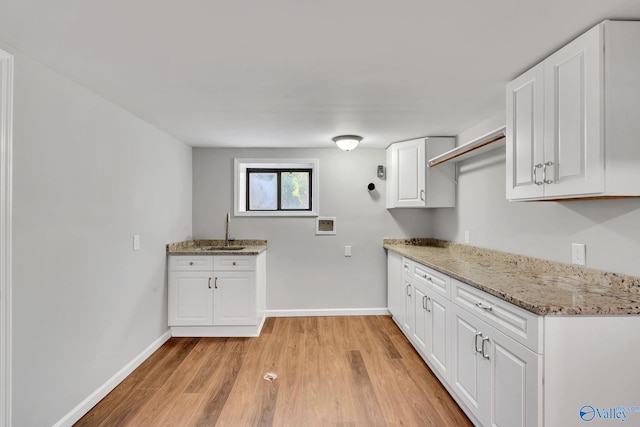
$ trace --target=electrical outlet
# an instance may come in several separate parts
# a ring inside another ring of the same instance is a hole
[[[586,248],[585,244],[572,243],[572,263],[577,265],[581,265],[584,266],[586,262],[586,258],[585,251],[586,253]]]
[[[470,234],[469,230],[465,230],[464,235],[464,240],[466,244],[469,244],[470,242]]]
[[[134,235],[133,238],[133,250],[136,251],[140,249],[140,235]]]
[[[347,257],[351,257],[351,246],[345,246],[344,249],[344,256]]]

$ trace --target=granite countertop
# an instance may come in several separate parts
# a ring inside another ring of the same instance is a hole
[[[257,255],[267,250],[267,240],[229,240],[229,246],[240,246],[245,248],[238,250],[228,250],[222,249],[208,250],[209,247],[219,247],[224,246],[224,240],[191,240],[167,244],[166,249],[167,255]]]
[[[586,268],[491,250],[434,239],[385,239],[383,243],[384,248],[395,252],[536,314],[543,315],[611,315],[640,314],[640,278]]]

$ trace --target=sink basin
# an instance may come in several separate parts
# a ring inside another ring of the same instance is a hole
[[[246,247],[240,246],[210,246],[206,247],[201,247],[196,250],[207,251],[214,251],[218,250],[231,251],[236,251],[244,249]]]

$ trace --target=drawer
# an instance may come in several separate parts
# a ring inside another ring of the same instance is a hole
[[[213,256],[193,256],[171,255],[169,258],[169,271],[179,271],[183,270],[188,271],[198,271],[207,270],[212,271],[214,263]]]
[[[452,279],[453,285],[453,301],[459,306],[470,312],[513,339],[537,353],[542,353],[542,317],[523,309],[455,279]]]
[[[213,256],[214,261],[213,262],[214,270],[218,271],[225,270],[223,271],[250,270],[256,270],[256,256],[226,256],[222,255],[220,256]]]
[[[412,276],[418,281],[427,285],[432,290],[450,300],[450,277],[437,271],[418,263],[413,263]]]

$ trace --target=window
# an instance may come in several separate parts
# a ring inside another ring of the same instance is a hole
[[[264,159],[235,159],[235,176],[234,207],[235,215],[242,216],[317,216],[318,206],[318,160]]]
[[[312,206],[311,193],[311,185],[312,169],[282,169],[248,168],[247,173],[246,205],[248,211],[311,211]]]

